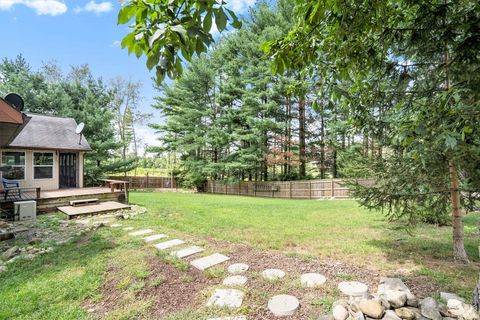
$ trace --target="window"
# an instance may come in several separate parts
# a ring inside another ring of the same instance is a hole
[[[25,180],[25,152],[2,152],[2,166],[7,166],[9,169],[3,173],[3,177],[7,179],[18,180]]]
[[[34,155],[33,160],[34,174],[34,179],[49,179],[53,178],[53,153],[39,153],[35,152]]]

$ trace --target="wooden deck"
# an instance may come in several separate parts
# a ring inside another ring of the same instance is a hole
[[[93,187],[89,188],[84,188],[62,189],[45,191],[41,190],[40,195],[40,199],[47,199],[78,196],[91,195],[99,195],[108,193],[112,193],[111,192],[110,188],[102,187]],[[120,192],[120,190],[116,190],[113,192]]]
[[[37,212],[42,213],[55,211],[59,207],[70,205],[70,201],[92,198],[97,198],[99,202],[116,201],[123,203],[128,203],[128,190],[122,190],[116,189],[112,192],[111,188],[101,187],[92,187],[90,188],[77,188],[69,189],[47,190],[40,190],[39,195],[34,191],[30,190],[22,190],[20,196],[13,193],[5,199],[1,196],[0,203],[0,208],[8,210],[14,207],[12,202],[26,200],[33,200],[37,201]]]
[[[80,216],[94,214],[109,212],[124,209],[130,209],[131,206],[113,201],[109,201],[105,202],[99,203],[98,204],[79,206],[76,207],[72,206],[66,206],[58,207],[58,210],[64,213],[71,219]]]

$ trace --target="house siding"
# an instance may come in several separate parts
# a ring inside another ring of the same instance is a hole
[[[36,149],[32,150],[28,149],[12,148],[6,149],[0,149],[0,161],[1,159],[1,154],[6,151],[21,152],[25,152],[25,180],[19,180],[20,186],[24,188],[39,187],[43,190],[54,190],[59,189],[59,169],[58,165],[59,153],[60,151],[56,150],[52,150]],[[34,179],[33,156],[34,152],[53,152],[53,177],[49,179]],[[83,187],[83,152],[73,152],[77,154],[78,163],[77,172],[77,187]],[[0,171],[0,177],[2,174]]]

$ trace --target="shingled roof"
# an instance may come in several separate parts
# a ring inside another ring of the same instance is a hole
[[[38,149],[50,149],[73,150],[87,151],[91,150],[90,146],[83,135],[81,137],[75,132],[77,125],[76,121],[72,118],[66,118],[33,114],[27,114],[29,120],[14,139],[9,143],[8,147]]]

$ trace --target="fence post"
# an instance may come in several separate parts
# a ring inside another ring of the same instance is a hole
[[[292,183],[293,182],[289,181],[289,198],[292,198]]]
[[[334,195],[334,181],[332,178],[331,183],[331,196],[333,199]]]
[[[146,188],[149,188],[149,174],[147,170],[146,175]]]
[[[227,184],[225,184],[225,194],[228,194]]]
[[[309,183],[309,199],[312,199],[312,184],[310,180]]]
[[[238,195],[241,195],[241,181],[239,181],[238,188]]]

